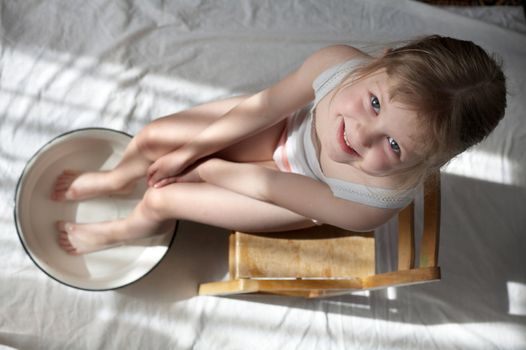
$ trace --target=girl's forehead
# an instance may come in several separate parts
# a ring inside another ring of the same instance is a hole
[[[392,135],[405,151],[408,158],[419,157],[421,156],[422,144],[426,138],[426,134],[422,129],[419,122],[418,117],[415,111],[408,109],[404,106],[392,100],[390,109],[387,118],[391,119],[389,128]]]
[[[388,75],[384,70],[380,70],[367,75],[361,79],[366,87],[370,89],[375,89],[380,95],[380,100],[384,103],[394,102],[392,99],[392,93],[396,88],[398,84],[398,80],[395,78]]]

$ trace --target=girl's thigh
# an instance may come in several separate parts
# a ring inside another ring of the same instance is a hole
[[[207,103],[167,116],[157,119],[144,128],[137,137],[147,144],[147,149],[155,154],[154,158],[159,157],[176,149],[189,141],[212,123],[243,101],[248,96],[241,96]],[[285,121],[267,129],[260,133],[231,146],[218,153],[218,156],[229,160],[243,162],[258,162],[271,160],[273,152],[281,135]]]
[[[155,208],[164,219],[177,219],[193,221],[219,227],[247,232],[272,232],[304,228],[314,226],[311,220],[289,210],[266,202],[261,201],[206,183],[176,183],[155,190]]]

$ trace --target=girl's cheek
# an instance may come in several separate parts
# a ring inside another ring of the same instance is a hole
[[[363,113],[364,107],[364,103],[362,98],[358,98],[354,92],[350,91],[345,91],[340,96],[342,104],[347,115],[350,116],[358,115]]]
[[[382,151],[376,152],[375,157],[371,165],[375,170],[377,172],[380,174],[384,173],[391,170],[392,169],[392,165],[386,154]]]
[[[368,102],[367,98],[355,98],[354,101],[354,112],[360,114],[360,115],[364,115],[367,112]]]

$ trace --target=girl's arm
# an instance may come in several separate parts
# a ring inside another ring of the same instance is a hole
[[[209,126],[188,143],[153,164],[148,171],[149,186],[153,186],[161,180],[178,174],[188,166],[196,161],[219,151],[276,124],[293,112],[303,107],[315,98],[312,86],[314,79],[327,68],[352,57],[363,54],[358,50],[348,46],[339,45],[322,49],[310,56],[297,70],[274,85],[248,98]]]
[[[290,210],[311,219],[353,231],[370,231],[381,225],[391,218],[399,210],[376,208],[363,205],[335,197],[327,185],[308,177],[297,174],[281,172],[254,164],[246,163],[235,163],[216,158],[205,161],[194,170],[198,179],[262,201],[268,202]]]

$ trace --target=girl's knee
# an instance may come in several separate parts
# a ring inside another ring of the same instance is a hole
[[[160,135],[160,128],[162,128],[159,122],[154,121],[143,128],[135,137],[136,144],[141,154],[153,161],[160,157],[163,154],[159,154],[161,146],[159,143]]]
[[[146,212],[153,218],[157,220],[163,220],[168,219],[166,211],[168,198],[164,195],[162,187],[161,189],[154,188],[148,188],[145,193],[142,200],[143,207]]]

